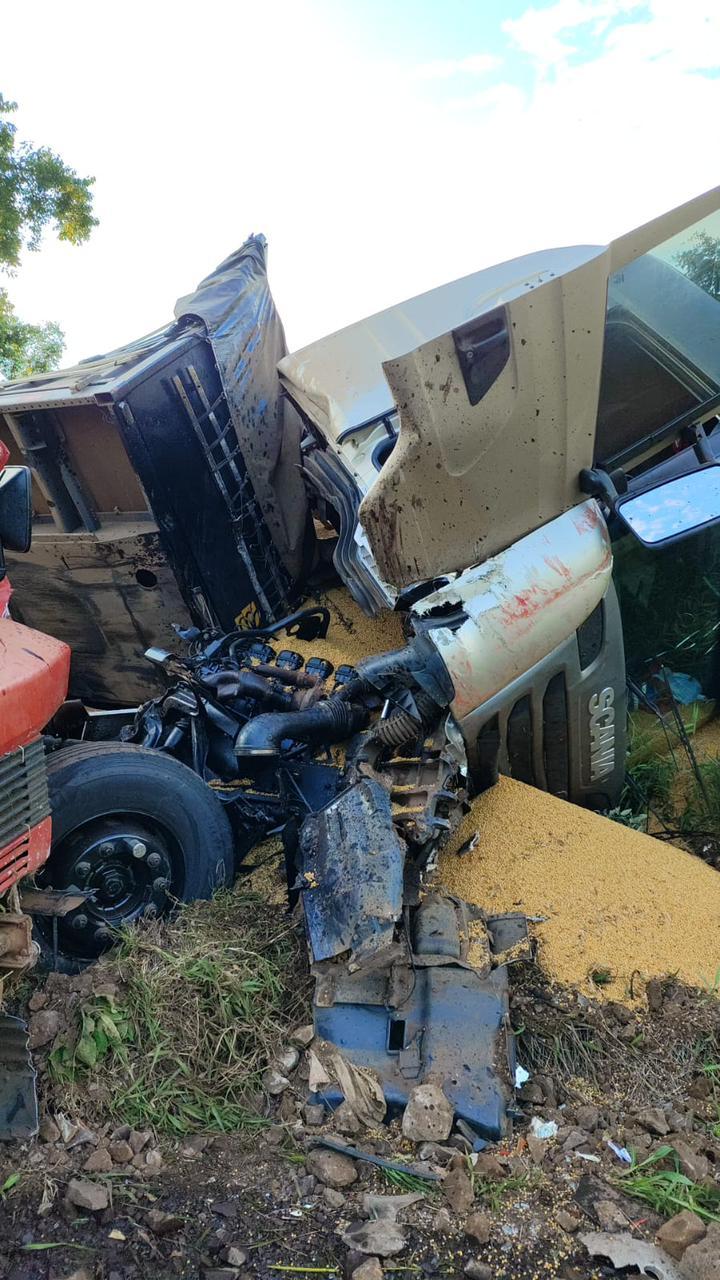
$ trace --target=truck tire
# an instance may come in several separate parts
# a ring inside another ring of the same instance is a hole
[[[117,930],[139,920],[168,915],[178,903],[210,898],[215,890],[231,882],[234,869],[233,833],[223,807],[206,784],[186,766],[162,753],[134,745],[118,743],[75,743],[48,756],[48,780],[53,824],[51,856],[36,877],[38,887],[89,894],[85,904],[54,921],[50,917],[36,916],[36,931],[44,955],[60,970],[75,973],[117,941]]]

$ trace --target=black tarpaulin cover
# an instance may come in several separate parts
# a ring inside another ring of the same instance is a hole
[[[283,328],[269,288],[266,265],[267,243],[263,235],[253,235],[200,283],[194,292],[179,299],[174,307],[177,320],[197,316],[205,325],[214,351],[241,451],[269,530],[287,568],[295,580],[301,574],[303,541],[306,524],[307,502],[300,470],[300,421],[290,406],[281,397],[276,364],[287,352]]]

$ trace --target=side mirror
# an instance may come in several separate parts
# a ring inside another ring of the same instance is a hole
[[[642,493],[619,498],[614,505],[615,513],[639,541],[650,548],[666,545],[691,533],[720,521],[720,465],[709,464],[683,476],[676,477]]]
[[[31,474],[29,468],[22,466],[5,467],[0,474],[0,546],[4,549],[23,553],[29,551],[31,544],[32,503],[31,498]]]

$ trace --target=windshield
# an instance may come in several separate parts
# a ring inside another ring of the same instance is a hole
[[[611,275],[609,283],[596,443],[596,462],[615,462],[627,448],[638,452],[645,438],[720,393],[720,211],[716,211]]]

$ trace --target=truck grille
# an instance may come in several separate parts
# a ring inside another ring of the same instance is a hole
[[[31,839],[34,829],[49,818],[50,812],[43,741],[39,738],[30,744],[0,758],[0,893],[4,892],[21,877],[34,869],[40,860],[34,847],[36,842]]]

